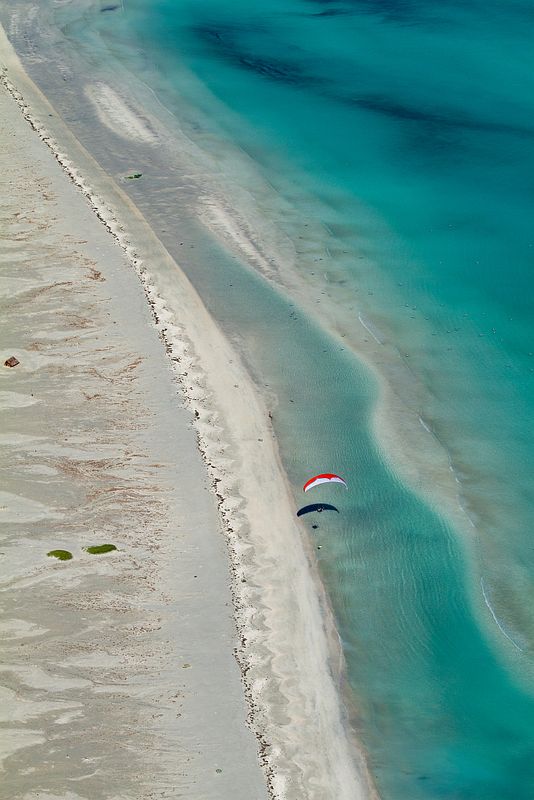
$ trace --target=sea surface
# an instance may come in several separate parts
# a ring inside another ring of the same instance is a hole
[[[283,461],[295,490],[295,510],[307,500],[300,487],[314,472],[335,471],[345,476],[350,488],[320,487],[311,499],[335,504],[340,511],[306,516],[347,658],[347,712],[364,745],[380,797],[387,800],[531,800],[534,796],[534,425],[534,325],[532,281],[534,254],[534,8],[525,0],[389,0],[125,0],[45,5],[63,43],[72,44],[70,71],[76,73],[75,51],[90,64],[92,81],[142,81],[149,99],[169,112],[169,130],[180,130],[194,146],[187,162],[169,147],[158,159],[105,141],[80,122],[81,80],[56,84],[50,69],[48,93],[86,146],[117,176],[139,169],[143,178],[124,184],[197,288],[210,311],[241,350],[251,373],[270,401]],[[216,209],[250,242],[261,243],[264,264],[216,233],[208,164],[217,165]],[[396,411],[388,417],[387,393]]]

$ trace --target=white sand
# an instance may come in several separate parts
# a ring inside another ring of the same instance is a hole
[[[25,432],[31,439],[8,450],[6,490],[27,500],[33,523],[14,522],[4,588],[11,603],[10,619],[21,619],[22,643],[15,633],[9,654],[12,682],[3,686],[25,694],[22,666],[29,664],[57,677],[88,680],[89,686],[53,691],[67,706],[36,713],[32,729],[6,764],[12,797],[67,796],[71,780],[77,780],[75,797],[191,797],[255,798],[265,796],[232,651],[236,644],[228,592],[227,558],[215,515],[214,493],[231,561],[231,586],[239,643],[237,650],[250,724],[260,744],[260,756],[271,796],[282,798],[328,798],[357,800],[371,794],[363,763],[345,729],[336,685],[340,654],[312,560],[297,524],[265,408],[237,356],[205,310],[199,297],[131,202],[56,118],[53,139],[45,124],[54,110],[25,74],[3,35],[0,39],[0,63],[7,67],[1,98],[5,131],[10,138],[10,190],[2,223],[7,226],[12,286],[23,271],[24,291],[4,302],[12,320],[3,337],[2,356],[17,355],[22,365],[2,373],[1,390],[12,394],[12,433]],[[120,551],[100,557],[86,554],[83,546],[112,540]],[[54,563],[45,553],[56,546],[73,550],[74,560]],[[149,323],[149,311],[134,271],[140,276],[167,354]],[[173,375],[194,418],[203,467],[190,425],[190,412],[181,408]],[[123,131],[144,132],[127,109]],[[121,106],[109,103],[113,125],[120,125]],[[30,699],[51,702],[48,689]],[[27,398],[33,389],[41,402],[31,405]]]

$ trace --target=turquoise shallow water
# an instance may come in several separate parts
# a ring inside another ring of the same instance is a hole
[[[341,513],[306,519],[309,533],[321,548],[319,555],[322,573],[333,604],[347,660],[349,680],[355,695],[350,721],[361,734],[381,796],[393,800],[448,798],[531,798],[534,786],[534,770],[532,764],[534,700],[519,688],[484,639],[469,609],[463,554],[453,531],[407,491],[383,463],[367,427],[377,388],[348,353],[333,350],[327,338],[306,317],[296,316],[292,306],[271,293],[267,298],[263,282],[248,275],[214,246],[207,244],[196,251],[198,284],[211,298],[226,295],[225,315],[248,342],[254,369],[279,397],[288,398],[289,406],[274,412],[286,467],[296,484],[310,462],[332,465],[351,480],[351,492],[323,490],[314,498],[335,504]],[[296,493],[297,502],[305,504],[309,498]],[[210,310],[217,315],[218,300],[213,300]]]
[[[533,407],[534,351],[530,273],[534,250],[531,228],[534,125],[533,57],[530,42],[531,9],[527,3],[390,3],[266,0],[262,3],[184,2],[151,3],[129,0],[121,19],[103,14],[100,22],[111,38],[134,40],[168,89],[166,100],[180,114],[180,97],[202,104],[203,122],[222,132],[257,162],[267,180],[295,207],[312,196],[318,204],[302,211],[308,220],[328,226],[336,256],[328,261],[347,279],[347,299],[365,292],[369,311],[375,314],[427,389],[423,414],[449,451],[456,473],[463,483],[471,515],[487,535],[480,556],[491,575],[496,602],[506,605],[509,621],[527,640],[534,636],[534,626],[523,608],[526,594],[531,598],[534,555],[528,532],[534,500],[529,468],[534,444],[529,421]],[[506,582],[492,564],[507,558],[510,574]],[[364,254],[376,268],[363,272],[358,257]]]
[[[378,390],[369,372],[322,330],[320,312],[314,321],[294,310],[289,299],[249,272],[185,216],[162,236],[171,251],[177,237],[194,246],[181,261],[214,315],[241,342],[254,377],[279,399],[274,419],[284,461],[297,494],[311,463],[349,476],[351,492],[320,490],[315,497],[338,504],[340,515],[321,515],[310,535],[321,544],[320,562],[345,649],[351,692],[350,715],[368,751],[371,769],[383,800],[530,800],[534,795],[534,701],[532,694],[534,568],[531,523],[534,500],[531,480],[534,347],[531,284],[534,142],[532,8],[525,2],[373,2],[358,0],[263,0],[254,4],[216,0],[125,0],[122,9],[91,13],[65,31],[90,49],[95,28],[116,56],[134,53],[128,65],[148,82],[156,75],[159,95],[179,118],[186,104],[191,134],[196,103],[203,132],[236,143],[298,216],[325,232],[331,266],[342,279],[346,302],[363,308],[387,340],[394,342],[424,388],[422,412],[449,453],[475,527],[469,542],[403,485],[373,440],[370,421]],[[135,198],[150,219],[151,194],[148,179]],[[316,268],[302,259],[301,270]]]

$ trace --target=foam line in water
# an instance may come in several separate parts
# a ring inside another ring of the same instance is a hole
[[[431,429],[421,416],[419,414],[419,420],[421,425],[429,434],[433,435],[433,431]]]
[[[501,632],[512,644],[515,648],[521,652],[523,652],[523,648],[520,647],[508,634],[499,621],[492,607],[486,594],[482,577],[480,580],[481,588],[485,603],[491,614],[497,626]]]
[[[369,323],[366,323],[362,317],[360,312],[357,317],[362,325],[368,332],[378,344],[383,345],[383,341],[378,337],[371,327]]]

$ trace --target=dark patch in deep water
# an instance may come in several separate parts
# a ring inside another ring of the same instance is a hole
[[[236,40],[236,32],[242,35],[248,31],[220,25],[215,27],[209,26],[197,26],[192,29],[192,33],[215,50],[217,57],[223,59],[227,62],[255,73],[261,77],[295,86],[305,87],[311,85],[315,80],[312,75],[307,75],[301,66],[294,62],[277,58],[263,58],[251,51],[240,46]]]
[[[394,99],[381,96],[356,96],[347,100],[363,109],[388,116],[398,120],[422,123],[440,128],[445,127],[492,133],[514,134],[519,136],[534,137],[534,129],[489,121],[479,120],[460,114],[455,110],[431,111],[415,106],[410,106]]]

